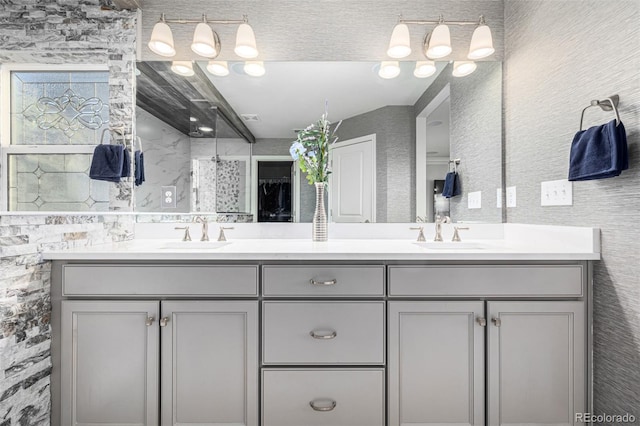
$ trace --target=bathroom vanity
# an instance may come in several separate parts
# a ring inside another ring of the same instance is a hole
[[[162,243],[136,241],[102,248],[48,253],[52,260],[53,346],[53,425],[172,425],[323,426],[559,424],[575,424],[575,413],[590,412],[591,261],[600,258],[597,250],[529,250],[499,242],[474,245],[467,249],[423,247],[407,241],[346,240],[315,244],[308,241],[246,240],[211,249],[163,249]]]

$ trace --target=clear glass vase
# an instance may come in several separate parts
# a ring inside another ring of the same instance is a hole
[[[319,182],[315,183],[316,193],[316,204],[313,217],[312,230],[312,240],[316,242],[328,241],[328,230],[327,217],[324,200],[325,196],[325,189],[326,183]]]

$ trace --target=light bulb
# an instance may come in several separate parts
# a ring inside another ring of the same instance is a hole
[[[463,77],[469,75],[475,71],[477,67],[476,63],[472,61],[455,61],[453,66],[453,70],[452,75],[456,77]]]
[[[191,61],[173,61],[171,66],[171,70],[175,73],[182,76],[193,76],[194,74],[193,66]]]
[[[207,67],[207,71],[216,76],[226,76],[229,74],[229,70],[227,61],[209,61]]]
[[[380,67],[378,74],[381,78],[387,79],[391,79],[397,77],[400,73],[400,67],[398,61],[382,61]]]
[[[246,61],[243,69],[246,74],[253,77],[259,77],[264,75],[266,71],[264,65],[263,61]]]
[[[433,75],[436,71],[435,62],[431,61],[418,61],[415,68],[414,72],[414,76],[418,78],[426,78]]]
[[[243,23],[239,25],[236,36],[236,45],[234,51],[240,57],[249,59],[254,58],[258,56],[258,52],[254,33],[252,28],[248,23]]]
[[[191,48],[193,52],[201,56],[209,58],[214,58],[219,54],[220,48],[219,40],[216,33],[214,33],[210,26],[206,23],[198,23],[194,32],[193,41],[191,45]]]
[[[449,27],[444,24],[440,24],[434,28],[434,29],[430,35],[428,45],[426,52],[426,56],[431,59],[439,59],[448,56],[452,52]]]
[[[474,60],[484,58],[492,55],[495,51],[493,46],[491,30],[487,25],[479,25],[474,31],[471,41],[468,56],[468,58]]]
[[[403,58],[411,54],[410,40],[410,36],[408,26],[405,24],[400,23],[394,27],[387,52],[387,55],[392,58],[396,58],[398,59]]]
[[[149,49],[160,56],[171,57],[176,54],[171,28],[163,21],[156,23],[153,29],[150,40],[148,44]]]

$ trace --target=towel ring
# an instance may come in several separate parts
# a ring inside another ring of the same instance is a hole
[[[112,129],[106,128],[102,131],[100,142],[102,145],[104,141],[104,137],[107,132],[112,130],[114,131],[122,137],[122,143],[125,147],[126,149],[126,138],[124,134],[124,128],[116,128]]]
[[[456,173],[457,173],[457,167],[460,163],[462,161],[458,158],[459,159],[450,160],[449,163],[449,171],[451,171],[451,165],[453,165],[453,172]]]
[[[606,98],[603,100],[592,100],[590,105],[584,108],[582,111],[580,122],[580,126],[579,130],[582,131],[583,127],[584,114],[587,109],[593,107],[598,106],[604,111],[614,111],[616,119],[616,125],[619,125],[621,121],[617,107],[619,102],[619,95],[613,95],[613,96]]]
[[[138,143],[138,147],[141,152],[143,150],[142,145],[142,139],[138,136],[137,135],[136,139]]]

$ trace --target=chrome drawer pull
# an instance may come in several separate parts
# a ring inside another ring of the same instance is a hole
[[[329,332],[327,333],[322,333],[318,331],[314,330],[309,333],[311,337],[315,338],[313,339],[328,340],[333,339],[337,337],[337,331],[333,330],[325,330]]]
[[[336,400],[332,400],[326,399],[328,400],[318,400],[310,401],[309,404],[314,411],[324,412],[328,412],[334,410],[337,404]],[[330,403],[327,405],[317,405],[318,402],[325,403],[323,404]]]
[[[311,280],[310,278],[310,284],[316,286],[329,286],[336,285],[337,283],[337,279],[333,279],[325,281],[318,281],[312,278]]]

